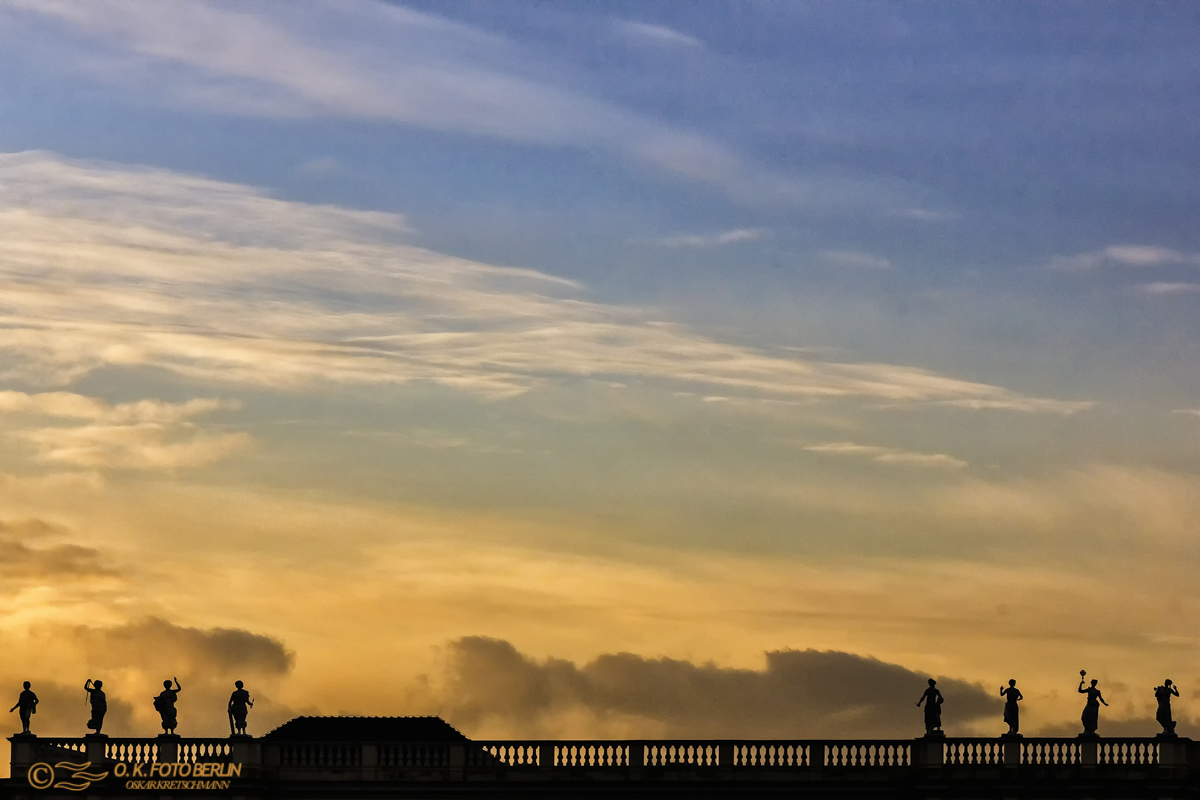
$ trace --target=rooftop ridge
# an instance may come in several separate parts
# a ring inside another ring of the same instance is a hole
[[[436,715],[402,716],[355,715],[301,715],[285,722],[264,735],[263,739],[322,741],[376,740],[381,741],[470,741],[463,733]]]

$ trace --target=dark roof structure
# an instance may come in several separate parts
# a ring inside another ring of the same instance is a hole
[[[390,717],[350,716],[321,717],[317,716],[301,716],[287,722],[265,735],[263,740],[278,742],[415,742],[458,743],[470,741],[467,737],[437,716]]]

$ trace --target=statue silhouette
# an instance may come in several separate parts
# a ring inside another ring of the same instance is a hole
[[[177,711],[175,706],[181,686],[176,678],[174,678],[174,689],[172,689],[172,680],[163,681],[164,690],[153,699],[154,709],[160,713],[164,734],[174,734],[177,723]]]
[[[1007,688],[1001,686],[1000,695],[1006,698],[1006,702],[1003,714],[1003,721],[1009,725],[1008,735],[1015,735],[1019,733],[1019,710],[1018,701],[1023,700],[1023,695],[1016,687],[1015,679],[1010,679]]]
[[[1179,692],[1170,679],[1166,679],[1163,685],[1156,687],[1154,693],[1158,704],[1156,719],[1163,727],[1162,735],[1169,736],[1175,736],[1176,723],[1172,718],[1171,705],[1171,696],[1178,697]]]
[[[936,681],[930,677],[928,681],[928,687],[916,704],[920,708],[924,702],[924,722],[927,736],[941,731],[941,707],[944,701],[942,694],[936,687]]]
[[[30,719],[32,714],[36,713],[36,707],[39,702],[36,694],[31,691],[31,684],[28,680],[23,683],[23,690],[19,695],[17,703],[10,709],[10,713],[15,710],[20,709],[19,715],[22,723],[23,728],[22,733],[27,734],[31,733],[30,728]]]
[[[1084,735],[1095,736],[1098,726],[1099,704],[1108,705],[1097,686],[1098,680],[1092,679],[1088,688],[1084,688],[1084,679],[1087,671],[1081,670],[1081,680],[1077,692],[1087,695],[1087,701],[1081,719],[1084,729]]]
[[[91,707],[91,718],[86,726],[98,735],[101,731],[107,708],[106,695],[102,690],[103,682],[99,680],[93,681],[89,678],[85,683],[85,690],[88,694]]]
[[[244,683],[238,679],[235,683],[236,690],[231,694],[228,704],[227,711],[230,719],[231,735],[246,735],[246,721],[249,708],[253,707],[254,700],[249,697],[249,692],[244,689]]]

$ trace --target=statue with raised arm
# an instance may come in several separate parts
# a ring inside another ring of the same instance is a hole
[[[1161,736],[1175,736],[1176,721],[1172,719],[1171,704],[1171,697],[1179,697],[1179,692],[1170,679],[1165,679],[1164,684],[1155,688],[1154,693],[1158,704],[1156,719],[1163,728]]]
[[[253,707],[254,702],[241,680],[236,680],[235,684],[236,690],[231,694],[228,704],[227,711],[229,716],[231,728],[231,736],[236,735],[243,736],[247,735],[246,729],[248,709]]]
[[[1018,702],[1023,699],[1023,695],[1016,687],[1015,679],[1010,679],[1007,688],[1002,687],[999,694],[1006,699],[1003,715],[1003,721],[1009,726],[1008,735],[1013,736],[1019,734],[1019,709]]]
[[[106,696],[102,689],[103,684],[102,680],[94,680],[88,679],[85,683],[85,687],[91,707],[91,717],[86,726],[95,734],[100,734],[107,709]]]
[[[941,707],[944,701],[942,694],[936,687],[936,681],[930,677],[928,681],[928,687],[916,704],[920,708],[924,703],[924,722],[927,736],[941,733]]]
[[[154,698],[154,709],[160,713],[162,726],[165,734],[174,734],[177,723],[177,716],[176,703],[181,686],[175,677],[173,689],[171,679],[163,682],[164,690]]]
[[[1098,680],[1092,679],[1088,688],[1084,686],[1086,674],[1085,670],[1080,671],[1081,678],[1077,692],[1087,695],[1087,700],[1081,718],[1084,729],[1084,735],[1095,737],[1098,726],[1099,704],[1108,705],[1097,686]]]
[[[10,709],[10,713],[15,710],[19,710],[19,715],[23,727],[22,734],[31,734],[30,727],[31,715],[36,713],[36,707],[39,702],[37,696],[31,689],[31,684],[28,680],[23,683],[23,690],[19,695],[17,703]]]

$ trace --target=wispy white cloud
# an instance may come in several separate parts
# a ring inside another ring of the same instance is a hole
[[[678,235],[658,238],[650,241],[656,245],[673,248],[707,248],[758,240],[762,238],[765,232],[761,229],[739,228],[721,232],[706,234]]]
[[[1151,282],[1153,283],[1142,284],[1137,287],[1138,292],[1151,296],[1169,296],[1185,294],[1192,294],[1200,292],[1200,283],[1192,282]]]
[[[565,82],[562,72],[504,38],[442,17],[370,0],[261,5],[214,2],[143,3],[115,0],[76,3],[69,0],[0,0],[0,47],[39,61],[30,68],[72,72],[80,77],[126,87],[146,103],[156,101],[222,113],[283,118],[332,117],[379,120],[424,128],[552,146],[602,151],[649,166],[667,175],[716,186],[746,203],[876,207],[898,202],[898,186],[878,181],[783,175],[752,163],[726,144],[597,98]],[[687,36],[658,26],[629,22],[644,40],[683,42]],[[37,49],[27,47],[30,36],[37,39]]]
[[[154,400],[144,400],[112,406],[100,399],[68,392],[49,392],[32,394],[15,391],[0,391],[0,413],[22,413],[63,418],[83,419],[108,423],[147,423],[162,424],[178,422],[188,418],[222,409],[237,409],[239,404],[213,399],[195,399],[180,403],[170,403]]]
[[[832,442],[806,446],[804,450],[817,453],[866,458],[878,463],[905,466],[960,469],[968,465],[966,461],[942,453],[926,453],[900,450],[881,446],[865,445],[849,442]]]
[[[630,39],[663,45],[693,47],[702,47],[703,43],[697,38],[667,26],[628,20],[616,20],[615,24],[619,32]]]
[[[1196,416],[1200,417],[1200,408],[1185,408],[1181,409],[1174,409],[1171,413],[1187,415]]]
[[[787,358],[710,339],[645,309],[587,302],[576,283],[537,272],[469,262],[403,244],[404,221],[388,215],[273,201],[246,187],[155,171],[82,165],[34,153],[0,158],[0,376],[59,385],[101,368],[148,367],[215,384],[301,389],[327,384],[395,384],[424,380],[492,397],[513,396],[548,382],[585,378],[641,380],[714,387],[725,395],[977,403],[979,408],[1021,404],[1052,412],[1074,404],[1026,396],[997,386],[957,379],[914,367]]]
[[[977,410],[1000,410],[1024,413],[1054,413],[1064,415],[1070,415],[1093,409],[1097,404],[1093,401],[1065,401],[1031,397],[1006,397],[1004,398],[963,398],[935,401],[930,405]]]
[[[35,445],[38,460],[45,463],[91,468],[166,469],[204,466],[245,450],[252,442],[245,433],[206,433],[197,431],[188,419],[222,409],[236,409],[238,404],[209,399],[195,399],[181,403],[145,400],[113,406],[97,398],[66,392],[27,393],[7,390],[0,393],[0,413],[87,420],[92,424],[68,427],[38,427],[13,431],[13,437]]]
[[[134,425],[92,425],[68,428],[45,428],[23,432],[18,436],[38,447],[41,462],[75,467],[150,470],[189,468],[206,466],[246,450],[252,443],[251,437],[246,433],[195,434],[175,439],[177,432],[166,426],[146,423]]]
[[[822,252],[819,256],[824,260],[842,267],[873,269],[889,269],[892,265],[888,259],[870,254],[855,251],[827,250]]]
[[[1200,264],[1200,254],[1185,253],[1161,246],[1124,244],[1109,246],[1096,251],[1070,256],[1063,256],[1052,259],[1050,266],[1054,269],[1073,271],[1089,270],[1104,267],[1156,267],[1183,264]]]

